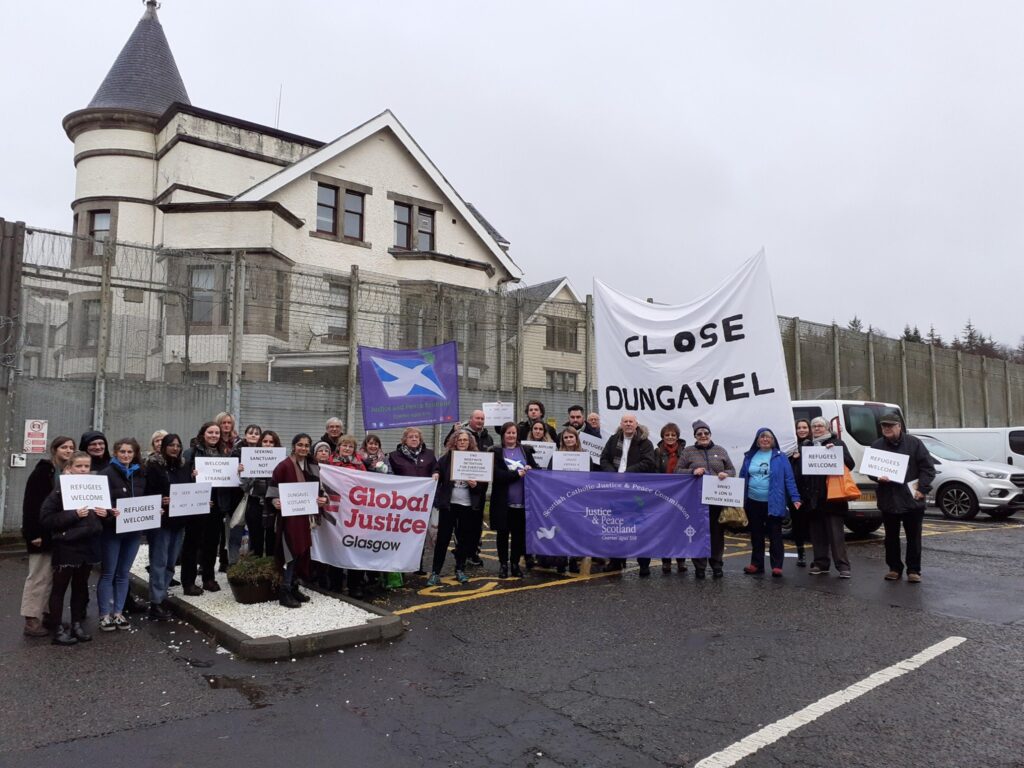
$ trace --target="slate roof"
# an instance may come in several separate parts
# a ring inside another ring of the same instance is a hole
[[[552,293],[565,281],[566,277],[560,277],[555,279],[532,285],[522,287],[510,292],[511,296],[522,295],[523,301],[524,317],[530,317],[550,298]]]
[[[488,232],[500,245],[505,246],[510,245],[509,241],[500,234],[494,227],[480,212],[473,204],[467,201],[466,205],[480,223]]]
[[[160,116],[173,102],[191,103],[157,14],[155,0],[148,0],[144,14],[118,56],[89,105],[90,108],[118,108],[135,110]]]

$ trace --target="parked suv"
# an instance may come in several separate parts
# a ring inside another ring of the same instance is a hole
[[[983,461],[977,457],[957,447],[925,435],[917,435],[935,460],[936,478],[929,498],[947,518],[962,520],[973,519],[981,510],[994,518],[1002,519],[1010,516],[1018,509],[1024,508],[1024,473],[1010,465]]]

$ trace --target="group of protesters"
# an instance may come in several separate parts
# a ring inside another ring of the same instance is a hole
[[[799,567],[806,567],[805,544],[809,537],[813,553],[809,574],[828,574],[833,566],[841,579],[852,575],[842,527],[848,502],[828,498],[825,477],[802,474],[799,449],[810,446],[841,447],[846,468],[854,468],[851,453],[823,418],[796,422],[797,450],[786,456],[771,428],[758,428],[737,469],[727,450],[714,442],[711,425],[699,419],[692,423],[693,443],[688,445],[676,423],[664,424],[656,446],[634,414],[625,413],[613,435],[604,439],[598,415],[573,405],[560,431],[547,422],[543,403],[530,401],[523,420],[488,429],[481,409],[450,429],[440,459],[425,444],[420,428],[407,427],[394,451],[385,452],[378,434],[368,433],[361,441],[345,432],[341,419],[331,418],[321,439],[302,432],[291,438],[290,449],[268,478],[241,477],[245,464],[238,462],[239,486],[212,488],[208,514],[174,517],[169,514],[171,485],[195,482],[197,457],[242,457],[242,448],[283,447],[278,433],[251,423],[239,435],[233,414],[221,413],[203,424],[187,445],[180,435],[157,430],[145,451],[133,437],[109,443],[103,432],[87,431],[78,442],[63,435],[51,441],[49,457],[39,462],[28,479],[23,506],[23,532],[30,558],[22,605],[26,636],[52,636],[54,644],[72,645],[92,639],[85,627],[91,568],[100,565],[96,594],[100,631],[130,629],[129,613],[147,612],[155,621],[170,618],[166,600],[179,562],[182,591],[191,598],[221,590],[215,574],[238,560],[247,538],[248,555],[275,557],[281,570],[280,605],[296,609],[310,599],[298,586],[303,582],[361,599],[386,584],[385,575],[335,567],[312,562],[312,533],[317,516],[282,516],[279,485],[294,482],[319,482],[321,464],[352,470],[436,479],[437,530],[428,571],[417,571],[432,586],[438,584],[453,537],[456,582],[468,582],[467,567],[479,566],[485,504],[490,490],[489,525],[495,531],[500,578],[520,578],[538,562],[527,550],[525,475],[540,468],[530,441],[552,442],[556,451],[582,451],[581,434],[602,439],[600,460],[591,459],[591,470],[616,473],[660,473],[745,478],[744,509],[750,533],[751,557],[744,574],[765,574],[765,536],[769,542],[768,567],[773,577],[783,576],[783,519],[791,517]],[[882,418],[883,437],[873,446],[911,455],[907,481],[917,481],[916,490],[880,477],[878,495],[886,530],[887,580],[900,579],[904,570],[899,535],[901,524],[907,532],[906,571],[910,582],[920,582],[921,516],[935,470],[917,439],[903,433],[898,413]],[[108,481],[112,508],[63,508],[59,474],[102,474]],[[144,533],[117,533],[118,501],[151,494],[161,497],[161,525]],[[709,506],[710,557],[692,559],[695,578],[722,578],[725,534],[721,507]],[[494,455],[491,483],[452,479],[451,464],[454,451],[491,451]],[[148,541],[149,604],[134,599],[129,593],[129,574],[144,537]],[[560,573],[577,572],[586,553],[545,561]],[[624,570],[625,559],[594,560],[595,567],[611,572]],[[323,509],[338,501],[321,483],[317,503]],[[638,557],[639,577],[650,577],[651,558]],[[70,623],[63,623],[64,599],[70,586]],[[672,560],[662,559],[662,572],[672,573]],[[686,560],[678,559],[677,571],[687,572]]]

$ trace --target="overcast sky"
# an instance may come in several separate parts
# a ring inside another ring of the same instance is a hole
[[[817,321],[845,323],[855,315],[895,336],[907,322],[926,332],[931,323],[949,341],[970,317],[977,328],[1012,346],[1020,341],[1024,241],[1024,3],[1016,2],[615,2],[312,2],[166,0],[159,14],[193,105],[273,126],[279,88],[283,86],[280,129],[330,141],[388,107],[396,114],[464,198],[476,204],[507,239],[530,284],[566,274],[582,294],[595,276],[626,292],[667,302],[701,296],[762,246],[768,257],[777,312]],[[71,143],[60,128],[63,115],[86,106],[144,11],[142,2],[106,0],[72,3],[3,1],[0,216],[67,231],[75,185]]]

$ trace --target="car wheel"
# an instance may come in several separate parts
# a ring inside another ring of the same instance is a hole
[[[1016,509],[1005,507],[1000,507],[992,509],[986,511],[989,516],[994,519],[1006,519],[1013,515],[1016,511]]]
[[[882,520],[855,520],[845,522],[845,527],[857,536],[865,536],[879,529],[882,524]]]
[[[977,498],[970,488],[960,483],[950,483],[942,488],[936,499],[936,504],[946,518],[958,520],[971,520],[978,514],[979,508]]]

